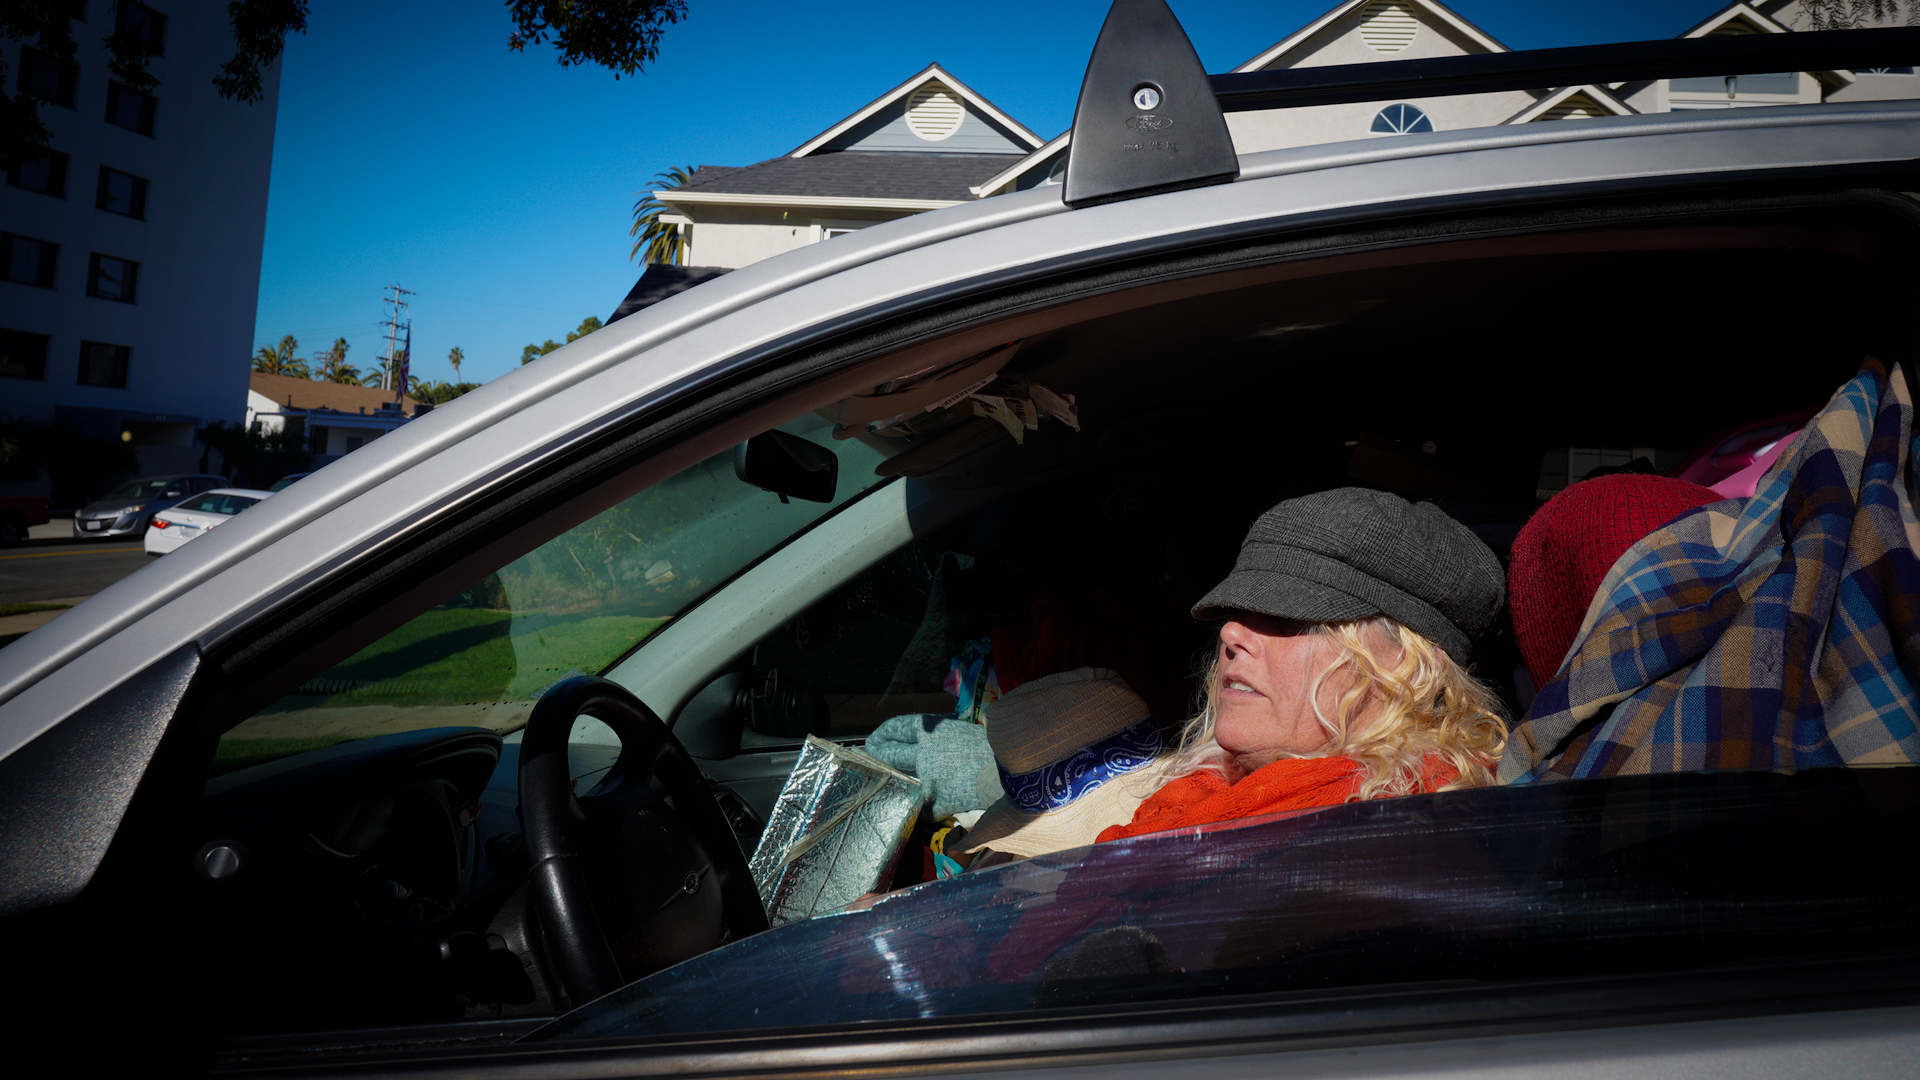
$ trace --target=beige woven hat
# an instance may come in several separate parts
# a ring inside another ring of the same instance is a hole
[[[986,735],[997,762],[1003,796],[988,807],[963,840],[962,854],[984,848],[1024,857],[1089,845],[1108,826],[1127,823],[1154,786],[1144,769],[1164,752],[1164,743],[1145,703],[1114,671],[1101,668],[1081,668],[1027,682],[984,708]]]

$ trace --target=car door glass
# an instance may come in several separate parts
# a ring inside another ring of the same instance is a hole
[[[730,448],[620,503],[520,557],[305,683],[224,734],[215,769],[225,771],[354,739],[431,727],[480,725],[506,734],[523,726],[534,702],[547,687],[571,674],[602,672],[707,593],[829,512],[885,481],[874,471],[887,451],[860,439],[833,441],[830,422],[810,414],[779,429],[832,449],[839,459],[839,483],[832,503],[786,501],[737,479]]]
[[[1207,529],[1153,511],[1198,484],[1185,468],[1154,465],[1113,470],[1023,492],[922,537],[865,571],[755,643],[740,665],[750,689],[798,684],[824,700],[830,738],[858,738],[894,715],[953,712],[959,704],[957,668],[983,661],[968,693],[989,698],[1005,683],[1087,665],[1116,668],[1169,724],[1184,716],[1191,655],[1206,644],[1184,609],[1203,587],[1181,547],[1194,544],[1231,553],[1232,539],[1201,541]],[[794,735],[744,730],[743,749],[793,744]]]

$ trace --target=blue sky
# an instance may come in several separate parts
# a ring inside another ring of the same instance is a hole
[[[523,344],[562,336],[588,315],[606,316],[631,287],[641,268],[628,259],[632,202],[650,176],[673,165],[751,163],[784,153],[935,60],[1045,138],[1065,129],[1108,0],[1057,0],[988,9],[843,0],[822,6],[742,0],[690,0],[690,18],[666,32],[660,61],[642,76],[617,79],[603,68],[560,68],[549,46],[511,54],[507,10],[498,2],[373,3],[368,0],[314,0],[308,34],[289,39],[283,66],[255,343],[269,344],[292,332],[306,356],[344,335],[363,370],[378,357],[382,286],[397,282],[413,290],[415,376],[449,380],[448,349],[464,349],[463,378],[481,382],[515,367]],[[1724,5],[1720,0],[1621,0],[1605,5],[1548,4],[1533,0],[1457,0],[1454,9],[1514,49],[1672,37]],[[1225,71],[1322,13],[1334,0],[1206,3],[1172,0],[1208,71]]]

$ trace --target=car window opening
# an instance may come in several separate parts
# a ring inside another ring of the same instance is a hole
[[[1552,495],[1596,476],[1686,475],[1702,486],[1749,483],[1868,358],[1904,354],[1908,269],[1847,254],[1887,249],[1870,222],[1834,215],[1580,233],[1536,242],[1421,249],[1414,258],[1244,276],[1232,288],[1128,308],[1029,336],[975,371],[947,366],[907,408],[807,414],[778,430],[832,453],[838,478],[829,503],[809,499],[818,456],[790,444],[756,488],[729,450],[519,557],[226,733],[208,798],[230,806],[272,804],[278,784],[333,784],[360,760],[400,761],[444,728],[480,729],[460,774],[409,764],[389,797],[337,796],[281,837],[320,854],[300,886],[338,943],[360,935],[479,942],[453,993],[430,990],[414,960],[378,959],[391,995],[352,995],[339,957],[303,950],[256,1002],[229,1004],[251,1030],[557,1013],[570,1003],[499,956],[537,948],[508,931],[528,868],[515,788],[516,732],[542,692],[571,675],[606,673],[674,637],[662,630],[833,513],[892,481],[909,491],[976,493],[967,511],[914,524],[909,538],[761,633],[736,637],[678,716],[674,733],[699,759],[744,850],[751,852],[806,736],[856,745],[893,717],[974,712],[1021,684],[1087,666],[1111,669],[1137,695],[1163,746],[1177,743],[1219,631],[1186,612],[1231,570],[1249,523],[1280,500],[1354,486],[1432,503],[1508,564],[1522,530]],[[1493,953],[1402,905],[1341,909],[1353,894],[1288,875],[1308,864],[1339,880],[1385,882],[1410,833],[1342,854],[1319,845],[1316,819],[1219,831],[1236,853],[1262,851],[1257,832],[1312,853],[1303,864],[1260,855],[1238,877],[1175,863],[1155,870],[1158,922],[1114,923],[1086,873],[1116,874],[1131,840],[1032,859],[913,895],[984,943],[967,981],[915,991],[920,1016],[1297,988],[1293,970],[1340,983],[1336,961],[1392,926],[1395,941],[1473,963],[1407,976],[1506,979],[1545,973],[1522,954],[1567,946],[1559,929],[1510,907],[1481,913],[1514,933]],[[795,1024],[896,1015],[901,989],[852,921],[817,920],[731,945],[688,965],[681,991],[629,989],[545,1034],[553,1038],[735,1029],[775,1022],[717,1002],[713,987],[756,969],[801,971],[810,1000],[779,999],[767,1016]],[[1598,821],[1604,801],[1497,786],[1434,797],[1483,815],[1456,837],[1464,861],[1505,874],[1530,820]],[[1548,677],[1520,645],[1504,608],[1472,651],[1471,671],[1517,721]],[[916,822],[888,888],[945,879],[963,844],[929,813]],[[569,750],[576,794],[604,791],[621,749],[599,721],[581,719]],[[1072,904],[1087,932],[1071,950],[1022,921],[990,894]],[[1841,821],[1866,811],[1838,785],[1769,776],[1751,783]],[[1737,799],[1655,776],[1635,789],[1725,828]],[[1535,885],[1601,872],[1604,856],[1577,827]],[[1324,926],[1284,933],[1247,889],[1290,896]],[[1672,962],[1726,963],[1740,951],[1724,933]],[[1581,971],[1664,964],[1660,957],[1579,955]],[[1324,821],[1387,821],[1383,802],[1329,811]],[[426,852],[448,828],[427,811],[437,804],[456,822],[456,854]],[[1644,846],[1611,873],[1651,873],[1657,858]],[[1791,290],[1794,302],[1754,310],[1760,287]],[[1401,976],[1368,960],[1343,985]],[[905,892],[875,906],[873,917],[910,910]]]

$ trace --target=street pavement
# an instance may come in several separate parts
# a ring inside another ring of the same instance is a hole
[[[139,542],[29,541],[11,548],[0,549],[0,603],[58,601],[69,602],[98,592],[151,562]]]

